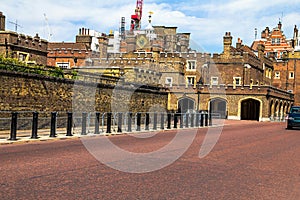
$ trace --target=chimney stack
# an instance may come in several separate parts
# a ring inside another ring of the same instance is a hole
[[[226,32],[224,37],[223,38],[224,52],[222,52],[226,55],[229,55],[230,53],[230,51],[232,43],[232,37],[230,32]]]
[[[0,14],[0,31],[5,31],[5,17],[1,11]]]
[[[238,39],[238,42],[236,44],[236,48],[239,49],[242,47],[242,41],[239,37]]]
[[[264,58],[265,46],[264,44],[258,44],[258,56],[260,59]]]

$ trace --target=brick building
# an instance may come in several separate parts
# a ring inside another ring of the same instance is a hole
[[[293,94],[286,89],[282,89],[283,85],[278,85],[274,82],[274,61],[279,60],[288,67],[286,72],[290,72],[292,54],[288,54],[285,58],[281,52],[287,48],[284,44],[288,44],[287,40],[272,38],[281,33],[281,23],[272,32],[269,37],[269,29],[265,30],[262,41],[255,43],[255,49],[245,46],[239,38],[234,48],[232,44],[232,37],[230,32],[226,33],[223,39],[224,51],[220,54],[211,54],[198,52],[189,48],[190,33],[177,33],[177,27],[153,26],[149,23],[145,30],[139,30],[122,34],[112,33],[108,35],[87,29],[81,28],[75,42],[45,43],[48,54],[47,65],[70,69],[75,69],[84,74],[92,73],[95,79],[104,75],[118,78],[128,84],[132,83],[143,86],[164,86],[168,91],[167,110],[171,112],[180,112],[184,113],[204,110],[223,118],[243,120],[254,120],[263,121],[277,119],[283,120],[285,113],[293,103]],[[275,56],[274,49],[272,49],[273,39],[283,50]],[[294,59],[298,58],[298,54],[294,54]],[[38,36],[31,40],[37,41]]]
[[[232,36],[228,31],[224,37],[224,51],[220,54],[215,54],[201,53],[194,51],[180,52],[138,51],[127,53],[108,53],[107,59],[103,59],[102,63],[107,63],[106,69],[113,68],[119,70],[123,70],[123,76],[128,77],[129,71],[125,70],[131,67],[139,71],[155,73],[162,73],[158,83],[168,88],[169,93],[168,98],[168,110],[174,112],[193,112],[197,110],[206,110],[223,118],[234,119],[267,121],[268,120],[283,120],[286,112],[293,103],[293,95],[290,93],[272,86],[273,78],[273,60],[267,57],[265,53],[265,46],[259,43],[257,52],[253,51],[250,47],[243,45],[239,38],[235,48],[232,45]],[[134,74],[128,81],[143,83],[148,83],[146,74]],[[122,76],[121,73],[114,71],[115,75]]]
[[[84,28],[81,28],[78,35],[76,35],[76,42],[53,42],[49,43],[48,48],[48,58],[47,62],[49,66],[55,66],[60,67],[66,69],[70,69],[75,67],[86,66],[91,66],[98,65],[99,59],[106,58],[107,49],[108,43],[108,38],[105,34]]]
[[[0,53],[6,57],[15,58],[28,64],[47,65],[47,51],[48,41],[40,38],[37,33],[34,37],[7,30],[5,28],[5,17],[1,11],[0,13]]]
[[[257,50],[258,44],[264,44],[266,48],[265,49],[265,54],[273,59],[274,63],[274,76],[272,86],[282,89],[295,95],[295,104],[300,105],[299,93],[300,89],[297,86],[297,79],[300,75],[298,71],[299,61],[300,58],[298,53],[300,49],[299,42],[298,29],[296,24],[294,28],[294,33],[292,39],[287,39],[282,30],[282,25],[280,21],[278,26],[274,28],[271,32],[268,27],[263,31],[262,30],[261,39],[255,40],[252,45],[253,49]]]

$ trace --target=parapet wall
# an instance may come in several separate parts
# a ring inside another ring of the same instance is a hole
[[[145,112],[151,110],[155,107],[166,108],[168,95],[162,88],[136,86],[132,85],[121,85],[117,87],[112,84],[95,83],[77,80],[62,79],[51,77],[0,70],[0,111],[75,111],[71,109],[75,109],[80,112],[89,111],[107,112],[114,111],[124,112],[128,111],[133,112]]]

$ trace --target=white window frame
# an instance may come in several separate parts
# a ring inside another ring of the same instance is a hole
[[[280,72],[278,70],[276,73],[275,71],[274,79],[280,79]]]
[[[56,62],[56,66],[60,67],[62,69],[70,69],[70,62]]]
[[[173,78],[171,77],[166,77],[165,80],[165,84],[171,87],[172,87],[173,82]]]
[[[271,44],[276,44],[276,38],[272,38],[271,40]]]
[[[218,77],[211,77],[211,85],[218,85]]]
[[[196,76],[187,76],[186,78],[186,82],[188,85],[192,85],[195,86],[196,82]]]
[[[294,71],[290,71],[289,74],[289,79],[294,79],[295,78],[295,74]]]
[[[187,60],[187,65],[186,70],[189,71],[196,71],[196,62],[197,64],[196,60]]]
[[[266,72],[266,77],[268,78],[272,78],[272,70],[271,69],[267,69]]]
[[[281,38],[276,38],[276,44],[280,44],[281,42]]]
[[[241,83],[241,77],[233,77],[234,81],[234,83],[235,85],[239,85],[240,87]],[[236,81],[238,80],[238,84],[237,83]]]

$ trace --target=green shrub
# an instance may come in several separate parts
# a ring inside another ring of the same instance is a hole
[[[2,55],[0,55],[0,69],[5,70],[19,72],[27,73],[36,74],[61,78],[65,78],[63,70],[61,68],[57,67],[48,68],[44,66],[34,65],[27,65],[26,63],[22,62],[17,59],[13,58],[7,58]],[[78,75],[76,74],[74,74],[74,77]]]

